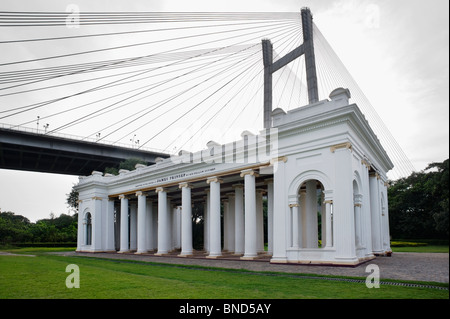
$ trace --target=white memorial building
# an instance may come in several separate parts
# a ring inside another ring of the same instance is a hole
[[[178,256],[188,257],[200,252],[193,250],[192,207],[195,203],[204,207],[204,257],[209,258],[221,258],[232,254],[246,260],[270,256],[271,263],[298,263],[354,265],[390,252],[386,174],[394,166],[358,106],[350,101],[350,93],[347,89],[339,88],[332,92],[327,99],[294,109],[286,113],[280,108],[271,112],[271,128],[256,135],[244,131],[241,140],[223,145],[210,141],[204,150],[192,153],[183,152],[178,156],[160,160],[151,166],[138,165],[134,171],[121,170],[117,176],[94,171],[90,176],[80,178],[76,189],[79,193],[78,252],[110,252],[163,255],[177,252]],[[263,201],[267,197],[267,223],[263,217]]]

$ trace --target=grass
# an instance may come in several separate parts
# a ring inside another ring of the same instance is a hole
[[[71,257],[46,254],[49,249],[39,248],[28,249],[22,248],[11,252],[26,254],[35,254],[35,257],[23,256],[0,256],[0,299],[31,298],[60,299],[83,298],[90,299],[94,298],[123,299],[133,298],[172,299],[323,299],[449,299],[448,290],[382,285],[380,289],[368,289],[364,283],[341,282],[319,279],[300,278],[293,275],[246,271],[239,271],[214,268],[175,266],[153,263],[112,260],[88,257]],[[68,264],[77,264],[80,270],[80,288],[68,289],[65,284],[68,275],[65,271]]]
[[[439,245],[428,245],[426,246],[406,247],[393,247],[391,246],[392,251],[395,252],[408,252],[429,253],[449,253],[449,246]]]

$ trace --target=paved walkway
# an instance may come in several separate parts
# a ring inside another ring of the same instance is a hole
[[[208,267],[217,267],[233,269],[243,269],[255,271],[265,271],[291,273],[314,274],[344,276],[366,277],[370,272],[365,272],[367,265],[371,264],[375,264],[379,267],[381,280],[386,279],[408,280],[415,281],[425,281],[449,283],[449,253],[393,253],[391,257],[377,257],[377,258],[355,267],[346,267],[288,264],[271,264],[267,257],[252,261],[242,261],[235,257],[230,256],[218,259],[206,259],[204,255],[198,254],[192,258],[169,256],[155,256],[150,254],[146,255],[107,253],[84,253],[66,252],[60,254],[71,256],[84,256],[102,258],[133,260],[174,264],[192,265],[196,265]]]

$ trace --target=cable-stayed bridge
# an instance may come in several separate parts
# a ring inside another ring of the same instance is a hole
[[[243,130],[258,131],[264,127],[265,73],[262,39],[270,39],[274,52],[273,61],[278,61],[304,44],[304,29],[301,13],[243,13],[201,12],[179,13],[155,12],[83,12],[74,17],[64,12],[2,12],[0,19],[1,36],[0,45],[3,53],[0,62],[0,122],[7,123],[8,131],[23,134],[22,139],[32,139],[21,128],[25,127],[36,132],[35,137],[49,144],[59,133],[79,136],[76,143],[120,148],[121,143],[129,145],[130,155],[149,147],[162,150],[152,153],[154,157],[185,150],[199,150],[210,140],[223,143],[236,139]],[[330,46],[316,25],[312,25],[318,100],[326,99],[329,93],[337,87],[349,88],[354,102],[359,106],[396,166],[390,178],[409,175],[414,168],[372,106]],[[273,73],[271,107],[288,110],[308,103],[308,75],[305,55],[301,55]],[[7,159],[14,162],[12,143],[2,149],[0,162],[1,168],[12,168],[5,165]],[[38,157],[45,153],[31,152],[36,158],[28,158],[31,170],[39,170]],[[49,160],[55,168],[59,158]],[[24,145],[17,141],[18,148]],[[2,128],[2,139],[6,134]]]

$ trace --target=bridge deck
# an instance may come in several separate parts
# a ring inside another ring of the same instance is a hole
[[[0,128],[0,168],[5,169],[9,169],[42,172],[82,176],[91,174],[93,170],[103,171],[107,167],[117,167],[120,162],[130,158],[139,158],[145,161],[149,164],[154,163],[157,157],[165,158],[170,156],[165,153],[123,147],[79,140],[49,135],[40,134],[9,129],[4,128]]]

